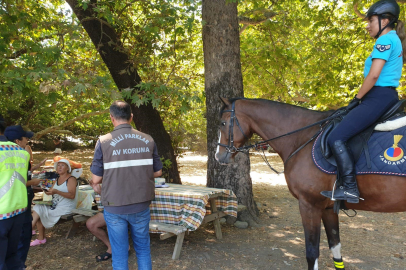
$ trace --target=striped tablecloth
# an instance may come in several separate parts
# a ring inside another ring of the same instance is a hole
[[[203,220],[206,214],[211,214],[210,205],[208,204],[210,197],[216,197],[216,206],[218,211],[222,211],[227,215],[237,217],[237,199],[232,190],[211,188],[195,186],[191,186],[175,184],[168,184],[169,188],[155,188],[155,198],[150,205],[151,217],[151,221],[177,225],[186,227],[188,230],[193,231],[199,227]]]

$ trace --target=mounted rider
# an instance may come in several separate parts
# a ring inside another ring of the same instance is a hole
[[[352,153],[345,143],[352,137],[366,129],[379,119],[388,109],[398,102],[398,95],[396,89],[399,85],[399,81],[401,77],[403,64],[405,59],[403,52],[406,50],[406,44],[402,45],[406,38],[403,22],[399,20],[400,9],[398,4],[393,0],[382,0],[373,4],[368,11],[365,17],[367,21],[367,30],[370,36],[377,39],[373,48],[372,52],[365,62],[364,73],[364,81],[358,93],[346,108],[350,112],[343,120],[331,133],[328,139],[328,144],[331,149],[337,164],[338,177],[344,184],[334,191],[325,191],[321,192],[322,195],[333,200],[345,200],[350,203],[359,203],[360,195],[355,176],[355,162]]]

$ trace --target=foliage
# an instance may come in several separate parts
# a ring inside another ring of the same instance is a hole
[[[172,164],[171,160],[167,159],[165,159],[162,157],[161,156],[161,161],[163,166],[162,171],[162,177],[168,180],[165,181],[169,181],[169,172],[168,172],[172,165]]]
[[[372,50],[374,39],[370,38],[365,29],[365,23],[353,11],[355,1],[350,0],[336,1],[321,1],[285,0],[283,1],[244,1],[239,4],[240,13],[244,14],[248,13],[252,19],[259,19],[265,12],[252,12],[259,9],[278,14],[264,23],[249,27],[242,33],[241,38],[242,65],[244,74],[245,92],[247,96],[277,100],[318,109],[327,109],[336,108],[345,104],[356,94],[363,81],[363,66],[366,58]],[[361,11],[365,12],[373,1],[359,1]],[[401,93],[404,93],[404,77],[402,81]]]
[[[22,1],[15,3],[8,0],[1,3],[1,29],[2,37],[0,41],[1,58],[1,91],[8,94],[0,97],[3,112],[10,123],[20,123],[35,131],[59,124],[86,113],[107,108],[119,95],[106,67],[80,24],[66,7],[63,1]],[[138,92],[133,92],[131,97],[135,104],[139,105],[150,102],[161,111],[161,117],[165,119],[169,118],[174,121],[164,121],[167,129],[181,141],[180,135],[186,127],[184,119],[194,103],[200,106],[202,98],[202,53],[198,21],[195,17],[196,7],[187,2],[175,1],[168,3],[164,1],[144,2],[98,1],[99,16],[107,19],[114,26],[143,81]],[[76,134],[83,134],[96,137],[111,129],[111,123],[106,115],[99,115],[76,123],[66,128]],[[82,0],[81,4],[85,9],[90,2]],[[125,98],[131,91],[123,91]]]
[[[0,90],[3,94],[0,97],[1,110],[10,124],[19,123],[25,125],[30,129],[38,131],[92,111],[105,109],[117,95],[107,70],[87,39],[80,26],[75,21],[71,20],[70,11],[63,8],[64,1],[13,1],[7,0],[1,2],[0,9],[1,18],[0,23]],[[75,134],[86,134],[90,136],[98,136],[107,128],[108,120],[103,114],[92,119],[75,123],[67,128]]]
[[[375,0],[280,0],[247,0],[238,2],[239,15],[250,21],[247,25],[241,19],[241,57],[245,91],[245,96],[276,100],[322,110],[336,108],[345,104],[353,97],[363,81],[363,64],[371,49],[374,42],[365,31],[365,23],[354,13],[354,3],[363,14]],[[81,115],[108,108],[112,101],[121,97],[107,69],[81,25],[62,0],[0,0],[0,112],[6,116],[9,124],[20,123],[35,131],[58,125]],[[142,80],[137,91],[122,91],[124,97],[130,97],[137,106],[150,101],[159,111],[176,149],[180,146],[187,146],[193,149],[204,149],[206,143],[205,124],[203,53],[201,37],[201,1],[180,0],[126,1],[97,0],[98,16],[114,27]],[[64,128],[74,134],[95,137],[112,129],[106,113],[76,122]],[[402,97],[405,93],[406,83],[404,75],[399,90]],[[83,0],[79,4],[88,9],[90,2]],[[404,7],[401,2],[401,19],[405,18]]]
[[[170,133],[175,150],[184,141],[186,133],[195,133],[193,129],[188,129],[187,119],[192,106],[198,106],[202,103],[203,65],[202,44],[198,18],[199,12],[197,6],[188,1],[168,1],[157,0],[153,1],[97,1],[98,16],[107,20],[108,24],[112,25],[119,35],[126,52],[130,57],[130,62],[138,72],[142,80],[137,89],[125,89],[121,92],[124,98],[129,99],[138,106],[151,102],[154,107],[159,109],[162,118],[171,120],[164,122],[166,130]],[[88,8],[87,1],[81,1],[82,8]],[[196,133],[202,133],[198,129]],[[125,69],[120,72],[127,72]]]

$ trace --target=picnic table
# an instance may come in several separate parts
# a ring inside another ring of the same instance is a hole
[[[215,221],[215,226],[218,222],[218,219],[225,215],[229,215],[237,217],[237,199],[232,190],[175,184],[167,184],[169,188],[155,188],[155,198],[151,203],[150,207],[151,213],[151,221],[182,226],[191,231],[196,230],[200,225],[211,221]],[[221,240],[221,230],[216,230],[216,237]]]
[[[160,239],[163,240],[176,235],[177,238],[172,257],[174,260],[179,258],[183,242],[184,236],[186,231],[194,231],[204,224],[209,222],[213,222],[217,239],[222,239],[222,234],[219,219],[224,216],[229,215],[237,217],[237,199],[232,190],[193,186],[166,183],[170,187],[164,188],[155,188],[155,198],[151,203],[150,208],[151,214],[150,233],[160,233]],[[72,211],[73,219],[73,223],[78,223],[85,220],[98,213],[97,211],[84,209],[75,209]],[[77,224],[71,224],[77,228]]]

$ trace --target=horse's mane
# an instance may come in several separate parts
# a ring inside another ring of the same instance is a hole
[[[284,107],[288,108],[289,107],[294,107],[305,111],[320,112],[322,111],[318,111],[312,110],[298,106],[290,104],[280,102],[264,99],[252,99],[240,97],[236,97],[234,98],[230,98],[229,101],[231,104],[236,101],[239,100],[248,100],[265,102],[269,104],[271,107],[271,105],[275,105]],[[224,103],[220,111],[220,116],[222,115],[227,106]]]

